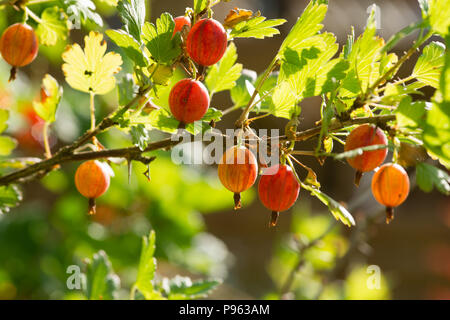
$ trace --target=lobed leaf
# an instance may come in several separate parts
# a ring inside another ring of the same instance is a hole
[[[355,221],[353,217],[346,208],[336,201],[324,193],[313,186],[301,182],[301,187],[311,192],[312,195],[316,197],[322,202],[327,205],[330,211],[336,219],[341,221],[341,222],[349,227],[355,225]]]
[[[431,192],[435,188],[440,192],[447,196],[450,195],[450,176],[444,171],[434,166],[424,163],[419,163],[416,167],[416,179],[417,183],[421,190],[425,192]]]
[[[421,55],[418,59],[411,75],[416,78],[420,82],[427,85],[437,88],[439,87],[439,81],[441,72],[444,65],[444,55],[446,48],[442,43],[434,41],[425,47]]]
[[[163,13],[156,21],[156,25],[152,23],[146,22],[142,29],[142,36],[145,43],[152,56],[155,61],[164,64],[169,64],[180,55],[181,51],[180,44],[181,40],[179,35],[172,36],[175,27],[175,23],[172,17],[169,13]]]
[[[217,286],[221,284],[221,280],[203,280],[193,281],[188,277],[183,277],[178,275],[171,279],[164,278],[162,282],[161,286],[165,295],[167,296],[169,300],[176,300],[193,299],[206,298]]]
[[[56,80],[50,74],[46,74],[42,80],[41,95],[41,101],[38,102],[36,101],[33,102],[33,107],[36,112],[40,118],[46,122],[50,123],[55,121],[56,112],[60,102],[63,93],[63,89]]]
[[[260,17],[255,17],[248,20],[242,21],[234,25],[230,33],[230,38],[251,38],[262,39],[266,37],[272,37],[280,33],[278,29],[273,27],[279,26],[285,23],[287,21],[284,19],[272,19],[266,20],[266,17],[258,16]]]
[[[69,28],[68,23],[67,16],[61,8],[56,6],[47,8],[42,12],[39,24],[36,30],[36,32],[39,37],[40,43],[47,46],[52,46],[56,44],[59,39],[64,40],[66,39],[68,34]]]
[[[239,78],[241,74],[242,70],[242,64],[236,64],[237,56],[236,47],[232,41],[228,47],[224,55],[221,60],[210,68],[206,77],[205,82],[209,90],[211,97],[215,93],[220,91],[229,90],[236,86],[236,82]]]
[[[92,31],[84,38],[85,46],[84,50],[77,44],[68,46],[62,57],[65,62],[62,67],[66,80],[71,87],[86,93],[105,94],[112,90],[116,86],[116,81],[114,74],[120,71],[122,62],[121,56],[117,53],[111,52],[105,54],[107,46],[103,39],[103,35]]]
[[[85,289],[87,298],[91,300],[110,300],[117,299],[118,291],[120,287],[120,279],[114,272],[110,261],[105,252],[102,250],[94,254],[93,259],[88,261],[86,275],[86,287]]]
[[[112,29],[106,31],[106,33],[116,45],[123,49],[128,58],[137,65],[143,67],[148,66],[149,62],[149,59],[146,54],[145,51],[141,50],[139,43],[133,38],[130,34],[123,30],[110,30]]]
[[[120,16],[125,26],[125,30],[140,43],[141,38],[142,28],[145,22],[146,13],[146,9],[145,0],[122,0],[118,3],[117,7]]]
[[[0,214],[3,214],[9,212],[11,208],[16,207],[22,199],[23,198],[21,190],[15,185],[12,185],[8,186],[1,186],[0,189]]]

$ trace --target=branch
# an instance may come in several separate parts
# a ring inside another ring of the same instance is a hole
[[[182,141],[175,141],[168,138],[149,144],[143,152],[137,147],[133,147],[117,149],[84,152],[78,153],[59,153],[49,159],[36,163],[25,168],[11,173],[0,178],[0,186],[15,183],[22,183],[28,181],[27,177],[32,177],[41,172],[49,172],[56,166],[63,163],[78,161],[89,160],[104,158],[124,158],[130,160],[134,160],[149,163],[155,159],[141,156],[143,153],[166,148],[171,147],[181,142]]]
[[[328,129],[330,131],[336,131],[341,129],[345,127],[357,124],[363,124],[370,123],[378,125],[383,125],[390,121],[396,120],[396,115],[379,115],[381,116],[368,117],[364,117],[354,118],[346,121],[342,121],[335,119],[329,124]],[[322,126],[312,128],[296,133],[296,141],[304,141],[309,139],[315,136],[320,134]]]

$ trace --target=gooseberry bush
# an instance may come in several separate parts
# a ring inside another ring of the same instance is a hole
[[[129,166],[128,179],[133,180],[131,167],[134,163],[146,165],[145,177],[150,180],[153,163],[160,159],[153,152],[161,150],[167,153],[184,142],[179,137],[180,131],[196,137],[215,132],[214,140],[232,139],[232,147],[219,149],[218,176],[224,187],[234,194],[234,209],[242,208],[241,193],[253,187],[260,175],[257,189],[261,203],[266,207],[270,226],[275,227],[280,213],[289,209],[307,192],[324,204],[336,219],[350,228],[357,223],[352,214],[339,200],[323,192],[317,174],[302,162],[302,157],[314,157],[324,166],[329,161],[345,161],[356,170],[356,186],[366,172],[376,171],[371,181],[373,196],[386,210],[388,223],[394,218],[393,209],[406,201],[411,185],[406,169],[416,169],[416,183],[425,193],[435,188],[446,195],[450,194],[449,177],[446,170],[450,169],[450,54],[446,48],[450,45],[450,2],[446,0],[418,0],[422,19],[405,27],[386,41],[376,34],[375,6],[368,18],[364,31],[357,36],[352,28],[345,45],[340,49],[334,34],[322,29],[328,5],[326,0],[312,0],[306,7],[263,72],[256,76],[238,62],[238,49],[233,41],[239,38],[263,39],[279,35],[278,27],[287,22],[283,19],[267,19],[259,12],[234,8],[222,22],[215,18],[214,8],[227,0],[195,0],[182,17],[164,13],[153,22],[147,21],[145,0],[107,0],[121,18],[122,28],[102,28],[102,18],[91,1],[1,1],[0,6],[18,13],[23,19],[4,29],[0,42],[0,53],[11,69],[9,86],[14,86],[22,75],[17,69],[34,63],[39,49],[54,47],[80,23],[85,31],[83,42],[69,44],[62,53],[60,67],[69,88],[89,96],[89,104],[77,106],[89,110],[90,126],[82,135],[58,149],[52,150],[50,130],[57,117],[57,110],[66,93],[55,75],[45,74],[38,97],[33,103],[33,110],[42,124],[43,157],[33,158],[14,154],[17,140],[7,135],[0,136],[0,148],[2,173],[0,177],[0,212],[5,213],[22,202],[21,185],[37,179],[42,179],[71,162],[82,162],[74,176],[76,188],[90,202],[86,213],[95,214],[95,200],[105,194],[114,179],[114,166]],[[218,280],[192,281],[188,278],[155,279],[155,232],[143,240],[137,280],[131,289],[131,298],[174,299],[203,297],[218,284]],[[119,282],[105,253],[101,251],[87,264],[85,289],[87,298],[98,299],[114,298]],[[286,120],[286,125],[279,135],[260,137],[251,128],[266,115]],[[312,128],[302,125],[302,101],[309,97],[321,97],[320,117]],[[117,90],[117,100],[107,102],[116,106],[110,114],[99,117],[96,108],[99,98]],[[102,134],[113,128],[121,130],[129,138],[127,145],[102,142]],[[234,117],[234,136],[218,133],[214,128],[222,117]],[[411,47],[400,56],[392,52],[398,42],[415,31],[418,35]],[[215,107],[213,97],[220,92],[229,92],[233,105],[223,108]],[[405,77],[397,76],[404,63],[415,55],[419,55],[411,74]],[[1,132],[6,132],[10,111],[3,107],[0,111]],[[423,90],[426,86],[434,89],[432,99],[424,99]],[[258,154],[263,151],[277,160],[270,164]],[[307,141],[314,141],[315,147],[308,151],[303,147]],[[289,276],[281,291],[289,289]],[[165,184],[152,178],[149,184]],[[392,162],[383,164],[390,152]],[[158,132],[160,139],[155,140],[152,132]],[[35,12],[35,5],[40,5],[39,14]]]

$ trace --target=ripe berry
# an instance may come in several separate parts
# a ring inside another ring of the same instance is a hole
[[[221,23],[213,19],[201,19],[193,26],[188,35],[186,43],[186,50],[190,57],[198,64],[204,66],[209,66],[216,63],[221,59],[225,52],[227,47],[227,34]]]
[[[4,32],[0,40],[0,51],[5,61],[9,63],[12,67],[9,81],[15,80],[16,68],[25,66],[31,63],[36,58],[38,51],[38,40],[34,31],[31,27],[25,24],[17,23],[8,27]]]
[[[176,119],[185,124],[194,122],[201,119],[204,116],[208,109],[210,101],[208,92],[205,86],[199,81],[191,79],[182,79],[172,88],[169,97],[169,105],[172,113]]]
[[[78,168],[75,175],[75,181],[76,187],[81,194],[85,197],[89,199],[89,214],[95,214],[95,199],[99,197],[105,193],[109,187],[110,181],[110,175],[104,165],[98,161],[94,160],[90,160],[81,164]]]
[[[256,159],[252,152],[245,147],[233,146],[227,150],[218,166],[218,172],[219,178],[223,185],[230,191],[234,192],[235,210],[241,208],[240,193],[250,188],[254,183],[256,179],[258,171],[258,167]]]
[[[184,16],[180,16],[175,18],[174,17],[175,26],[173,34],[174,35],[182,30],[183,26],[186,25],[190,28],[191,26],[191,21],[189,17]]]
[[[347,138],[345,145],[345,151],[348,151],[359,148],[374,145],[387,145],[387,139],[382,130],[372,125],[365,124],[360,126],[359,126],[352,131]],[[387,149],[388,148],[370,151],[365,151],[360,155],[347,159],[347,161],[351,166],[357,170],[355,178],[355,184],[358,186],[363,172],[371,171],[383,163],[387,154]]]
[[[378,202],[386,206],[386,223],[389,223],[394,217],[394,213],[393,208],[398,206],[404,202],[408,195],[409,191],[409,184],[410,186],[408,175],[401,165],[389,163],[380,167],[375,173],[373,177],[371,186],[373,195]]]
[[[263,205],[272,211],[270,226],[275,226],[279,215],[279,212],[287,210],[296,202],[299,194],[300,186],[291,167],[284,165],[275,165],[268,168],[263,176],[261,177],[258,188],[259,197]]]

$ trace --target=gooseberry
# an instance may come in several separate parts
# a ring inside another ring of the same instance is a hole
[[[195,23],[188,34],[186,42],[186,50],[190,57],[198,64],[204,66],[209,66],[215,64],[221,59],[225,52],[227,47],[227,34],[221,23],[213,19],[202,19]]]
[[[185,16],[179,16],[175,18],[174,17],[175,26],[173,34],[174,36],[178,31],[179,33],[186,24],[190,29],[191,25],[191,21],[189,17]]]
[[[295,203],[298,197],[300,189],[300,185],[291,167],[285,165],[277,164],[266,169],[259,182],[258,189],[259,197],[263,205],[272,211],[270,226],[275,226],[279,215],[279,212],[287,210]]]
[[[100,162],[96,160],[90,160],[81,164],[78,168],[75,174],[75,184],[78,191],[85,197],[89,199],[89,214],[95,214],[95,199],[99,197],[105,193],[109,187],[110,181],[110,175],[105,165]]]
[[[178,82],[175,85],[171,90],[169,97],[169,105],[172,113],[176,119],[185,124],[194,122],[201,119],[207,111],[209,106],[210,100],[208,92],[205,86],[199,81],[191,79],[183,79]]]
[[[241,208],[241,198],[240,193],[250,188],[254,183],[256,179],[258,171],[258,167],[256,159],[253,153],[245,147],[233,146],[226,151],[221,160],[218,166],[218,175],[221,182],[226,188],[234,193],[235,210]]]
[[[15,79],[17,68],[25,66],[31,63],[36,58],[38,51],[38,40],[34,31],[30,26],[20,23],[16,23],[7,28],[0,39],[0,51],[4,60],[12,66],[10,77],[10,81]]]
[[[381,129],[369,124],[365,124],[357,127],[351,131],[346,140],[344,150],[348,151],[363,147],[374,145],[387,145],[387,138]],[[387,149],[388,148],[370,151],[365,151],[360,155],[351,158],[347,158],[347,162],[355,169],[357,170],[355,178],[355,184],[358,185],[362,175],[365,172],[371,171],[383,163],[387,154]]]
[[[373,195],[377,201],[386,207],[386,223],[389,223],[394,217],[394,213],[393,208],[398,206],[404,202],[408,196],[410,184],[407,172],[399,164],[388,163],[380,167],[375,173],[372,179],[371,187]]]

